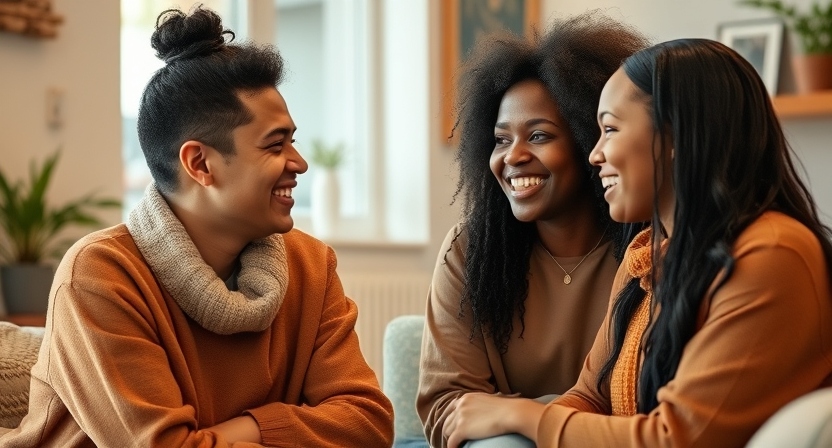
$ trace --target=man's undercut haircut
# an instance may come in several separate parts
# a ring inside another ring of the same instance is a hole
[[[232,157],[235,152],[231,133],[237,127],[250,122],[254,118],[237,96],[244,92],[254,92],[279,85],[284,75],[284,60],[273,46],[259,46],[252,43],[232,44],[234,33],[222,27],[221,18],[212,11],[199,6],[187,14],[178,10],[167,10],[159,15],[151,43],[158,56],[167,64],[152,76],[141,97],[137,128],[140,144],[151,173],[159,189],[164,192],[174,192],[178,186],[179,149],[184,142],[194,140],[214,148],[227,157]]]

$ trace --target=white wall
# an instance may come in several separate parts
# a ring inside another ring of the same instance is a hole
[[[804,119],[791,119],[783,121],[786,137],[806,170],[806,179],[817,202],[824,222],[828,225],[832,225],[832,176],[828,173],[832,165],[832,154],[829,143],[832,138],[832,116]]]
[[[542,9],[543,21],[555,17],[580,13],[590,9],[600,8],[613,17],[631,24],[643,32],[656,43],[672,39],[689,37],[717,39],[717,25],[726,22],[773,17],[770,13],[760,10],[736,5],[736,1],[722,0],[586,0],[579,2],[567,0],[543,0]],[[806,169],[806,177],[827,224],[832,224],[832,177],[827,173],[832,166],[832,155],[829,150],[829,142],[832,137],[832,115],[807,119],[791,118],[783,121],[784,129],[790,143]],[[792,51],[793,40],[787,39],[784,51],[784,61],[781,67],[781,91],[794,91],[788,59]],[[801,10],[806,11],[815,0],[790,0]]]
[[[48,200],[58,205],[94,190],[120,199],[122,191],[121,146],[121,126],[119,102],[119,2],[111,0],[88,0],[82,1],[54,0],[53,10],[64,16],[65,20],[58,30],[58,38],[51,40],[36,39],[8,33],[0,33],[0,145],[0,167],[7,176],[15,180],[28,176],[29,163],[34,158],[40,163],[60,146],[62,153],[48,193]],[[48,127],[45,116],[46,91],[53,86],[63,91],[62,127],[55,129]],[[109,211],[100,215],[109,225],[120,221],[120,211]]]

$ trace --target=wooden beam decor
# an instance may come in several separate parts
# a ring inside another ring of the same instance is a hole
[[[57,27],[64,21],[63,16],[52,12],[52,0],[0,0],[0,31],[15,33],[38,38],[53,38],[57,36]]]

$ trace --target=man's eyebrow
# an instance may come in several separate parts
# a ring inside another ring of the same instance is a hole
[[[266,140],[273,137],[281,135],[287,135],[295,132],[298,128],[279,127],[271,130],[260,139],[262,140]]]

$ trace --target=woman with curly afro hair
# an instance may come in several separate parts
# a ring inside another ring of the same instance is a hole
[[[459,422],[460,408],[468,415],[511,419],[502,405],[509,395],[533,398],[562,393],[574,385],[608,306],[611,284],[631,232],[610,219],[601,184],[587,157],[601,134],[595,118],[600,93],[605,83],[627,57],[648,44],[640,33],[594,10],[585,14],[551,22],[546,33],[529,39],[508,33],[491,34],[478,41],[459,76],[455,131],[459,137],[457,160],[460,172],[456,195],[462,195],[462,221],[451,229],[440,251],[428,299],[417,408],[431,446],[445,447]]]

